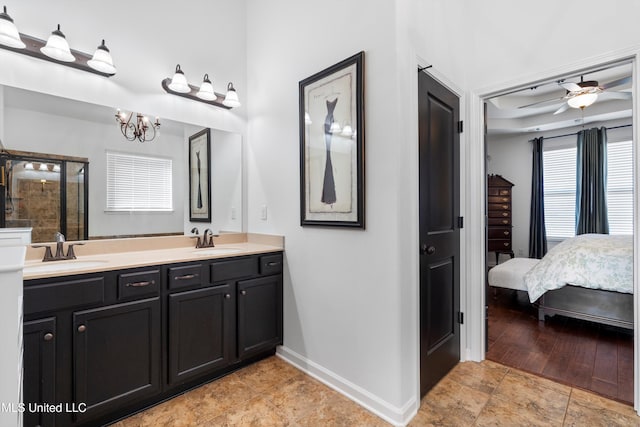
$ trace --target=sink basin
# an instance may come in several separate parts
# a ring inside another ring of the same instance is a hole
[[[234,248],[223,248],[213,247],[215,248],[198,249],[193,251],[192,253],[205,256],[208,255],[224,255],[237,253],[242,252],[242,249]]]
[[[61,262],[49,262],[36,265],[26,266],[23,270],[25,274],[52,273],[56,272],[69,271],[92,268],[100,266],[106,263],[108,261],[98,260],[88,261],[76,260],[75,261]]]

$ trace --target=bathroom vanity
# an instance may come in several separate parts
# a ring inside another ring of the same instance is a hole
[[[78,260],[50,263],[26,262],[24,287],[24,403],[42,403],[37,412],[25,411],[25,426],[100,425],[121,418],[274,353],[276,346],[282,343],[282,291],[283,245],[277,241],[255,243],[251,238],[206,249],[193,249],[192,240],[181,237],[147,239],[155,249],[133,250],[140,241],[132,239],[125,252],[102,253],[90,244],[77,248]],[[161,247],[171,241],[180,242],[180,247]]]

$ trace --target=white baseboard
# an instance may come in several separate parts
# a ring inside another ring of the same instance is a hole
[[[418,408],[418,404],[415,398],[413,398],[400,408],[387,402],[366,390],[290,349],[281,346],[277,348],[276,355],[287,362],[301,370],[375,414],[381,418],[395,426],[406,426],[411,419],[416,415]]]

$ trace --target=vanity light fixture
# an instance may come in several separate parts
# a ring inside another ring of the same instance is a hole
[[[113,75],[117,72],[113,62],[109,49],[105,46],[105,41],[103,38],[101,45],[97,47],[96,51],[91,59],[87,61],[87,65],[93,69],[106,74]]]
[[[130,141],[149,142],[153,140],[158,135],[160,126],[159,118],[156,117],[155,122],[151,122],[147,117],[137,112],[135,121],[132,121],[134,113],[132,112],[128,115],[118,109],[115,116],[120,128],[121,132],[126,139]]]
[[[24,34],[19,33],[12,18],[7,13],[6,5],[0,15],[0,48],[56,63],[107,77],[113,76],[116,72],[110,53],[103,40],[93,56],[70,48],[65,36],[58,25],[46,41]]]
[[[39,167],[39,170],[42,171],[48,171],[49,169],[48,170],[48,165],[45,163],[41,163]]]
[[[7,14],[7,9],[5,5],[2,12],[4,13],[0,13],[0,45],[4,45],[10,47],[18,49],[23,49],[26,47],[25,43],[21,40],[20,35],[14,22],[12,18]]]
[[[166,78],[161,83],[163,89],[168,93],[198,101],[219,107],[227,109],[238,107],[241,105],[236,91],[231,82],[228,83],[226,96],[215,92],[208,74],[204,74],[203,84],[199,87],[189,84],[179,64],[178,63],[173,78]]]
[[[71,52],[69,45],[64,34],[61,30],[58,23],[57,29],[52,32],[47,41],[46,45],[40,48],[40,51],[47,56],[53,59],[64,62],[74,62],[76,59]]]

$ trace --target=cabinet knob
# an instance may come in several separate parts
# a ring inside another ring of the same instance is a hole
[[[85,325],[82,325],[78,326],[77,330],[82,333],[83,332],[86,330],[86,326]]]
[[[502,205],[503,210],[504,209],[508,209],[510,207],[507,205]]]
[[[504,217],[509,216],[509,213],[505,212],[502,213],[502,214]]]
[[[509,245],[509,243],[506,243],[506,242],[502,244],[506,247],[510,246]]]
[[[246,295],[247,293],[247,291],[245,290],[241,290],[240,294],[242,295]]]
[[[44,336],[44,340],[47,341],[51,341],[53,339],[54,335],[51,333],[46,333]]]
[[[501,221],[504,223],[502,224],[508,224],[508,221],[506,220]]]
[[[504,231],[504,235],[507,236],[510,234],[509,231]]]
[[[226,299],[230,299],[231,297],[231,295],[227,293],[227,294],[224,295],[225,300]]]

